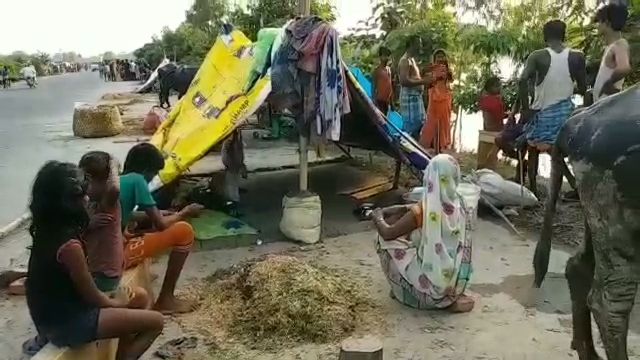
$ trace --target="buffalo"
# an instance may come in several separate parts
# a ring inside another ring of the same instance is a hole
[[[158,69],[158,78],[160,86],[159,97],[161,107],[165,108],[170,107],[169,98],[170,90],[175,90],[178,94],[179,100],[186,93],[198,70],[198,67],[186,66],[177,66],[174,64],[168,64]]]
[[[537,287],[541,285],[548,270],[551,242],[553,219],[566,165],[565,158],[569,160],[575,176],[569,178],[578,192],[585,219],[585,231],[583,248],[566,263],[565,275],[568,281],[572,304],[573,328],[572,348],[576,350],[581,360],[599,359],[594,346],[591,330],[591,313],[598,326],[608,360],[627,360],[627,338],[630,315],[634,302],[640,277],[640,106],[640,88],[636,86],[601,101],[574,114],[561,129],[552,153],[552,164],[550,194],[546,204],[543,227],[534,255],[535,283]]]

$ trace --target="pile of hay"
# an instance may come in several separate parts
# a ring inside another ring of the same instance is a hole
[[[240,342],[252,348],[274,349],[292,343],[325,343],[344,338],[376,317],[376,307],[362,284],[344,272],[312,265],[294,257],[277,255],[254,260],[218,272],[201,284],[198,289],[202,303],[199,310],[183,319],[184,330],[194,330],[202,335],[215,338],[219,342]]]
[[[75,136],[86,138],[94,138],[114,136],[120,134],[124,128],[121,118],[119,108],[116,106],[105,105],[93,106],[87,104],[78,106],[74,109],[73,120],[73,132]]]

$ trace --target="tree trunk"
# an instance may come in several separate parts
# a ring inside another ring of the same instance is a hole
[[[349,338],[343,341],[339,357],[339,360],[383,360],[383,348],[382,343],[378,338],[371,336],[367,336],[362,338]]]

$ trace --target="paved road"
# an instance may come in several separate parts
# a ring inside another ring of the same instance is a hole
[[[80,101],[95,102],[104,92],[130,90],[133,83],[105,83],[99,79],[97,73],[83,72],[40,79],[37,89],[29,89],[24,82],[17,83],[10,89],[0,91],[0,227],[11,221],[24,212],[28,201],[30,185],[39,167],[46,161],[52,159],[76,162],[82,154],[91,146],[84,141],[71,141],[72,135],[71,128],[74,102]]]

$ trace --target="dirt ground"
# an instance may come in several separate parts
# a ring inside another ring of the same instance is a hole
[[[178,287],[183,289],[220,269],[263,254],[283,252],[362,275],[371,296],[379,305],[386,325],[373,332],[383,340],[385,359],[413,360],[560,359],[578,359],[569,347],[571,336],[570,300],[563,272],[569,251],[553,250],[549,275],[542,289],[533,293],[531,263],[536,236],[532,233],[528,242],[515,237],[495,218],[484,216],[480,219],[474,232],[473,274],[470,292],[478,300],[475,309],[469,314],[454,315],[436,311],[419,311],[408,308],[391,299],[387,282],[382,272],[372,243],[375,237],[369,222],[358,222],[351,213],[357,202],[338,193],[372,175],[358,167],[343,163],[318,166],[311,170],[310,184],[323,198],[323,239],[321,244],[306,246],[283,241],[277,230],[282,195],[295,188],[298,173],[294,170],[254,174],[243,186],[249,191],[245,194],[246,220],[260,231],[266,245],[235,249],[192,253]],[[337,359],[337,344],[304,344],[273,352],[260,352],[226,344],[215,344],[222,349],[213,350],[209,339],[200,339],[196,351],[185,358],[193,360],[214,359],[279,359]],[[34,333],[23,298],[0,295],[0,351],[3,359],[12,360],[25,359],[20,354],[20,344]],[[28,242],[28,235],[21,231],[4,240],[6,257],[15,265],[24,264],[28,255],[24,247]],[[195,333],[179,318],[167,318],[165,330],[145,359],[154,359],[153,351],[164,342]],[[640,358],[640,317],[635,313],[631,323],[630,353],[633,358]],[[167,259],[162,257],[153,266],[153,272],[161,276]],[[397,201],[398,193],[390,193],[380,199],[380,205]],[[271,191],[263,191],[265,182]]]
[[[470,291],[477,300],[476,308],[469,314],[454,315],[435,311],[419,311],[407,308],[390,298],[388,285],[379,267],[379,261],[372,245],[376,233],[367,231],[325,240],[322,244],[302,247],[280,242],[254,248],[194,253],[190,261],[183,282],[191,282],[213,273],[217,269],[267,253],[288,253],[326,265],[360,273],[367,279],[371,296],[379,303],[387,326],[373,332],[383,340],[385,359],[417,360],[422,359],[569,359],[577,358],[569,349],[571,335],[570,304],[562,269],[569,254],[559,251],[553,253],[550,275],[543,288],[537,293],[532,291],[531,259],[534,244],[513,238],[503,227],[481,219],[474,234],[474,274]],[[252,351],[242,347],[231,346],[231,350],[217,350],[208,354],[206,345],[201,347],[190,359],[336,359],[338,349],[337,344],[306,344],[271,353]],[[190,329],[181,326],[179,321],[169,320],[167,330],[157,344],[190,333]],[[640,354],[639,336],[640,322],[635,316],[630,343],[632,357]],[[161,261],[154,266],[159,272],[163,265]],[[226,349],[228,344],[217,344]]]

